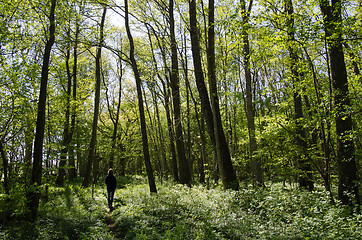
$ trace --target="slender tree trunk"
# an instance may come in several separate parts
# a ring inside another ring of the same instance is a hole
[[[150,158],[148,144],[147,131],[145,117],[143,102],[142,92],[141,85],[141,80],[138,69],[134,54],[134,44],[129,25],[128,6],[128,0],[125,0],[125,25],[130,45],[130,59],[133,71],[135,76],[136,82],[139,109],[140,115],[141,127],[143,147],[144,159],[149,182],[150,192],[155,194],[157,191],[151,163]]]
[[[169,0],[169,14],[170,28],[171,58],[172,64],[170,81],[171,81],[172,96],[174,111],[174,118],[176,138],[176,142],[177,154],[179,166],[179,180],[181,184],[191,185],[191,176],[189,162],[185,154],[184,140],[183,137],[182,126],[180,98],[179,81],[178,61],[177,54],[177,48],[175,36],[174,15],[173,11],[174,7],[174,0]]]
[[[169,73],[169,68],[167,67],[166,54],[161,44],[160,40],[155,32],[153,28],[149,28],[149,25],[145,24],[147,28],[148,26],[148,30],[152,30],[157,40],[157,44],[161,52],[162,60],[165,67],[165,75],[164,73],[165,81],[158,70],[157,72],[157,76],[160,81],[162,85],[162,89],[164,100],[164,106],[166,114],[168,132],[169,142],[169,146],[171,155],[170,166],[171,164],[173,178],[175,182],[179,182],[178,169],[177,161],[176,150],[174,142],[174,130],[172,122],[171,115],[170,91],[169,82],[170,82],[168,77]],[[152,55],[154,64],[156,69],[158,69],[157,62],[154,52],[150,31],[148,31],[148,35],[150,44],[152,51]],[[166,159],[165,160],[164,165],[166,169],[166,179],[167,177],[167,173],[169,169]]]
[[[320,6],[323,16],[325,32],[328,45],[328,54],[329,54],[332,79],[334,94],[334,105],[336,113],[335,117],[337,138],[337,157],[339,184],[338,189],[338,195],[343,205],[354,205],[355,202],[360,206],[359,187],[359,180],[357,166],[355,156],[355,152],[352,134],[352,120],[350,112],[349,114],[350,102],[346,68],[342,43],[342,17],[341,13],[342,9],[342,0],[336,0],[331,3],[327,0],[320,0]]]
[[[160,146],[160,159],[161,157],[160,163],[161,173],[161,177],[165,176],[166,180],[168,180],[168,168],[166,158],[167,160],[166,153],[164,143],[165,142],[164,139],[163,134],[159,108],[159,104],[157,103],[157,99],[156,94],[152,94],[156,112],[157,130],[157,136]]]
[[[78,53],[78,40],[80,29],[79,23],[77,18],[76,22],[75,39],[74,45],[73,68],[73,87],[72,85],[73,90],[72,95],[73,103],[72,110],[70,135],[73,136],[75,131],[76,117],[76,113],[77,87],[77,77],[78,71],[77,73]],[[75,164],[74,154],[69,154],[69,167],[70,165],[69,172],[69,180],[73,180],[77,176],[77,172]],[[71,138],[70,142],[72,140],[72,136]],[[71,148],[73,148],[72,145]]]
[[[286,0],[287,24],[288,42],[289,46],[288,47],[290,58],[290,65],[291,73],[293,81],[294,89],[294,93],[293,97],[294,101],[294,107],[296,127],[296,136],[295,136],[297,145],[301,148],[301,153],[298,160],[299,168],[301,172],[299,179],[298,179],[300,187],[305,188],[309,190],[313,190],[313,185],[311,169],[311,165],[309,157],[306,152],[307,148],[306,133],[302,123],[303,117],[302,98],[296,86],[301,82],[302,77],[298,70],[299,66],[298,61],[298,57],[297,48],[295,45],[295,39],[294,35],[295,31],[294,24],[294,13],[292,0]]]
[[[216,141],[217,157],[221,175],[224,186],[226,188],[238,189],[239,186],[235,171],[232,164],[229,148],[226,139],[223,128],[222,123],[219,105],[218,92],[216,79],[215,52],[215,44],[214,21],[214,0],[209,0],[209,10],[208,19],[209,23],[208,30],[208,47],[207,51],[208,65],[208,74],[210,90],[210,94],[213,117],[215,138]]]
[[[114,162],[114,156],[116,147],[117,139],[117,135],[119,119],[120,110],[122,93],[122,80],[123,74],[122,65],[122,61],[123,60],[119,59],[119,85],[118,100],[116,113],[115,118],[113,122],[113,129],[111,151],[109,162],[109,168],[113,168]]]
[[[167,76],[167,69],[165,74],[166,82],[165,84],[162,80],[165,103],[165,107],[167,122],[169,139],[170,143],[171,158],[171,162],[172,172],[174,179],[175,182],[179,182],[179,173],[178,168],[176,151],[175,142],[175,137],[174,126],[172,120],[171,113],[172,105],[170,101],[170,94],[171,96],[170,88],[170,81],[168,77]],[[166,57],[166,53],[162,50],[162,54],[164,65],[167,66]]]
[[[200,134],[200,139],[201,155],[199,159],[199,165],[198,163],[199,170],[198,168],[199,176],[199,182],[201,183],[205,183],[206,176],[205,171],[205,166],[206,164],[208,170],[209,168],[209,167],[206,160],[206,144],[205,127],[204,120],[199,118],[197,113],[196,117],[198,118]],[[211,174],[208,174],[207,179],[207,183],[209,183],[209,175]]]
[[[188,71],[189,71],[188,67],[187,60],[186,36],[184,36],[184,45],[185,53],[183,57],[181,55],[182,62],[182,66],[185,76],[185,83],[191,99],[194,105],[195,113],[195,117],[197,121],[199,129],[200,135],[200,143],[201,155],[199,159],[198,157],[198,162],[197,167],[198,165],[199,181],[201,183],[205,183],[205,164],[207,164],[206,157],[206,140],[204,128],[204,120],[200,118],[198,111],[198,103],[194,97],[193,94],[190,84],[188,76]]]
[[[28,122],[27,125],[25,132],[25,155],[24,159],[25,165],[23,176],[24,174],[24,181],[26,185],[28,185],[31,177],[31,173],[32,157],[33,144],[34,132],[34,127],[32,123]]]
[[[192,139],[191,126],[190,97],[192,97],[192,91],[190,86],[187,59],[183,62],[183,65],[184,73],[186,92],[187,112],[186,116],[187,120],[187,149],[188,155],[187,157],[189,160],[190,167],[191,177],[193,180],[193,174],[192,147]],[[197,112],[196,108],[195,110],[196,118],[198,118]],[[187,51],[186,48],[186,42],[185,42],[185,51]],[[185,53],[185,58],[187,58],[186,55]],[[185,37],[185,41],[186,41],[186,38]]]
[[[96,185],[100,175],[99,168],[99,163],[101,160],[101,159],[97,152],[96,151],[94,158],[94,164],[93,162],[94,167],[92,168],[93,172],[93,183],[94,187]]]
[[[170,96],[169,89],[166,85],[168,83],[164,84],[163,83],[163,88],[165,96],[165,107],[167,122],[168,130],[169,142],[170,140],[169,145],[171,153],[171,164],[173,177],[175,182],[179,182],[178,166],[177,161],[175,142],[175,138],[174,129],[171,117],[170,103],[169,96]]]
[[[196,83],[198,90],[201,103],[201,108],[209,133],[212,142],[216,153],[225,154],[219,156],[222,162],[220,171],[221,171],[224,188],[238,189],[238,183],[235,172],[232,166],[230,155],[228,150],[222,149],[217,149],[217,144],[216,139],[214,119],[213,113],[211,107],[209,98],[204,79],[201,61],[200,47],[199,40],[197,24],[196,9],[196,0],[190,0],[189,3],[190,25],[191,45],[193,58]],[[218,132],[218,135],[220,143],[220,147],[227,146],[225,138],[220,137],[220,132]],[[216,128],[218,131],[223,129]]]
[[[56,180],[56,184],[59,186],[63,186],[65,180],[66,172],[65,168],[67,160],[68,147],[71,139],[70,136],[70,121],[69,123],[70,117],[70,110],[72,87],[72,77],[69,64],[70,56],[70,42],[68,42],[68,46],[67,46],[65,63],[66,65],[67,79],[66,104],[65,119],[64,123],[63,136],[62,146],[58,171],[58,175]],[[70,25],[69,28],[67,32],[67,36],[70,40]]]
[[[320,171],[320,173],[324,181],[324,185],[326,189],[327,192],[329,193],[330,199],[331,204],[334,204],[334,199],[331,191],[330,170],[330,148],[328,143],[329,139],[329,127],[330,123],[328,121],[327,126],[328,137],[327,139],[326,133],[324,117],[328,114],[328,110],[324,107],[322,109],[318,109],[317,111],[319,116],[320,126],[320,132],[322,140],[322,150],[324,154],[324,159],[323,168],[325,168]],[[320,91],[319,92],[320,87],[315,70],[314,64],[313,63],[308,53],[304,47],[304,51],[306,55],[308,62],[312,72],[314,88],[318,105],[319,106],[321,106]],[[328,63],[329,65],[329,60]]]
[[[96,59],[96,68],[95,72],[96,78],[95,90],[94,111],[93,117],[92,132],[91,139],[88,151],[88,155],[86,169],[84,179],[82,184],[84,187],[88,187],[90,183],[93,164],[95,160],[96,145],[97,139],[97,131],[98,121],[99,109],[100,99],[101,77],[101,54],[102,46],[104,41],[103,36],[103,32],[105,20],[106,12],[107,9],[105,5],[103,8],[103,12],[101,20],[100,29],[100,36],[99,45],[97,46]]]
[[[186,122],[187,126],[186,141],[186,155],[189,162],[189,163],[191,178],[193,181],[193,169],[192,167],[194,162],[192,157],[191,156],[192,150],[191,125],[190,106],[190,87],[188,86],[189,84],[187,67],[186,66],[185,77],[184,75],[185,80],[186,102]]]
[[[4,178],[3,183],[5,194],[8,195],[10,194],[10,180],[9,182],[10,176],[7,174],[11,172],[11,168],[9,168],[9,160],[6,154],[6,149],[5,151],[3,144],[4,140],[0,135],[0,155],[3,161],[2,160],[3,172]],[[2,223],[5,224],[11,216],[11,215],[14,210],[15,209],[9,209],[5,208],[5,211],[2,212]],[[4,199],[6,205],[10,204],[11,200],[11,198],[10,197],[6,197],[2,199]],[[1,176],[0,179],[1,181]]]
[[[250,49],[249,36],[247,24],[249,23],[250,13],[252,5],[252,0],[249,4],[249,8],[247,10],[245,0],[240,0],[243,22],[242,34],[243,46],[244,66],[246,85],[246,113],[248,126],[249,140],[250,154],[250,158],[254,168],[255,180],[258,185],[263,185],[263,174],[261,166],[261,162],[259,158],[253,155],[257,152],[257,145],[255,133],[255,114],[253,104],[252,81],[251,71],[250,66]]]
[[[38,108],[35,139],[33,158],[33,165],[31,183],[34,187],[31,187],[27,195],[28,200],[28,204],[30,211],[30,220],[35,221],[37,217],[39,202],[40,193],[38,188],[41,184],[42,176],[43,142],[44,138],[45,124],[46,107],[47,91],[47,87],[49,71],[49,66],[51,51],[53,45],[55,41],[55,14],[56,0],[51,0],[50,12],[49,17],[49,38],[46,43],[43,59],[43,62],[41,76],[40,91],[38,103]]]
[[[8,159],[6,155],[6,153],[3,146],[3,141],[1,137],[0,139],[0,152],[3,162],[3,169],[4,181],[3,181],[5,193],[6,194],[8,195],[9,193],[9,187],[8,170]]]
[[[214,131],[214,127],[213,116],[207,89],[205,83],[204,76],[202,68],[201,56],[200,47],[199,34],[197,25],[196,6],[196,0],[190,0],[189,3],[190,27],[191,42],[191,46],[194,66],[194,70],[196,81],[196,83],[199,94],[201,105],[201,110],[203,114],[212,143],[216,148],[216,143]]]

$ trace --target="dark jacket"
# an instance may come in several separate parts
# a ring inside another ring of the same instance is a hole
[[[107,186],[107,190],[110,191],[114,191],[116,188],[117,182],[116,184],[116,179],[114,175],[107,175],[105,179],[105,182]]]

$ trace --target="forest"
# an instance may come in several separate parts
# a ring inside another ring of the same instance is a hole
[[[0,209],[0,239],[362,239],[362,228],[360,171],[362,160],[362,2],[358,0],[238,0],[47,0],[1,0],[0,5]],[[108,169],[113,169],[117,182],[113,208],[108,209],[105,179]]]

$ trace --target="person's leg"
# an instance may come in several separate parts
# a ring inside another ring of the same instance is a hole
[[[110,191],[110,195],[109,206],[112,207],[114,196],[115,191],[114,193],[114,191]]]
[[[107,194],[107,199],[109,208],[110,208],[112,204],[111,199],[111,197],[112,191],[109,191],[108,189]]]

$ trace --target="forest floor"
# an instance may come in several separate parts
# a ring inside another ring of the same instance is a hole
[[[79,182],[68,183],[65,187],[49,187],[48,199],[44,198],[40,203],[38,220],[34,223],[30,223],[20,217],[24,209],[24,195],[20,188],[12,195],[18,199],[12,202],[13,213],[12,219],[0,228],[0,239],[133,239],[296,239],[362,239],[362,213],[351,213],[351,209],[338,205],[331,205],[328,195],[320,185],[312,192],[302,191],[290,186],[284,186],[280,183],[267,184],[266,188],[256,189],[251,186],[245,187],[238,191],[224,190],[219,186],[214,186],[209,189],[202,185],[195,185],[191,188],[170,182],[157,183],[158,194],[150,194],[146,179],[138,176],[119,179],[121,187],[116,191],[113,211],[109,211],[106,201],[106,191],[103,185],[84,189]]]
[[[114,211],[109,211],[105,216],[105,222],[107,225],[109,232],[113,235],[115,240],[122,239],[124,239],[125,235],[121,232],[118,229],[115,224],[115,221],[112,212]]]

